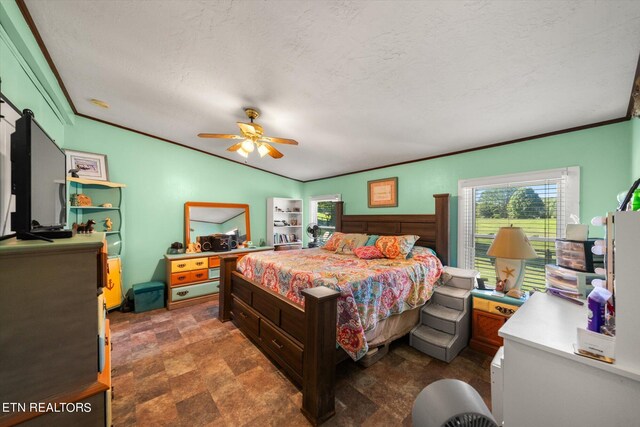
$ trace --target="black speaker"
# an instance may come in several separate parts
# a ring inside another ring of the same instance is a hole
[[[229,246],[230,250],[237,249],[238,245],[238,236],[236,235],[231,235],[229,239]]]
[[[210,251],[212,251],[212,236],[197,236],[196,241],[196,242],[200,243],[201,247],[201,251],[205,252]]]
[[[215,234],[217,235],[210,236],[211,240],[211,251],[218,252],[230,251],[230,236],[222,234]]]

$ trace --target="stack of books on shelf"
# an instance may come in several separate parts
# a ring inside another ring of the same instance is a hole
[[[281,243],[299,243],[300,239],[294,234],[290,234],[274,233],[274,241],[276,244]]]

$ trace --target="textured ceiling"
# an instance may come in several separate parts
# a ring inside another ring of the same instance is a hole
[[[232,141],[198,139],[198,132],[237,133],[236,121],[245,120],[242,107],[255,106],[263,112],[259,120],[267,135],[299,140],[299,147],[277,146],[286,156],[279,160],[249,155],[248,164],[301,180],[307,180],[471,148],[625,116],[640,48],[640,1],[407,1],[130,1],[29,0],[25,1],[78,112],[240,161],[239,155],[224,150]],[[112,107],[106,111],[89,103],[90,97],[106,100]]]

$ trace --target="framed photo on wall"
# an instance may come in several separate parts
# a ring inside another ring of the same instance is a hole
[[[398,183],[398,177],[390,178],[368,181],[368,208],[383,207],[398,207],[398,191],[397,187]]]
[[[105,154],[92,153],[72,150],[65,150],[67,166],[67,170],[76,169],[78,170],[77,174],[82,178],[86,178],[103,181],[109,181],[107,159]]]

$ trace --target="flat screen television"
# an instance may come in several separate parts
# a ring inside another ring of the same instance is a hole
[[[68,237],[72,234],[70,230],[63,230],[66,225],[66,165],[65,154],[38,124],[30,110],[24,110],[21,118],[16,121],[15,131],[11,136],[11,191],[15,198],[15,211],[11,213],[11,230],[15,231],[18,239],[26,239]]]

